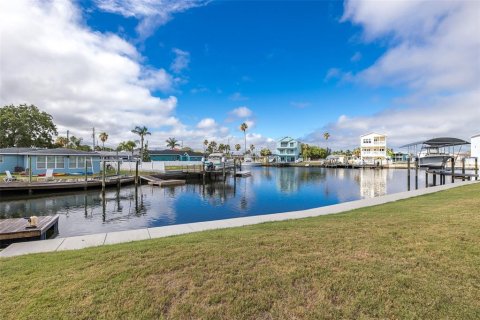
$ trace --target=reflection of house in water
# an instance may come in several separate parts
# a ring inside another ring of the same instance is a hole
[[[292,193],[297,191],[299,187],[299,178],[296,173],[296,168],[281,168],[283,169],[278,170],[276,176],[276,181],[277,187],[281,192],[286,193]]]
[[[360,194],[362,198],[370,198],[385,195],[387,192],[387,170],[371,169],[361,169],[360,172]]]

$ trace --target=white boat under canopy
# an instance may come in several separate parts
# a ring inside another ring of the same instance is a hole
[[[410,149],[414,147],[414,154],[418,155],[419,167],[430,169],[438,169],[445,168],[447,161],[452,158],[456,159],[460,151],[462,146],[471,144],[468,141],[461,139],[449,137],[442,137],[440,138],[435,138],[428,140],[416,142],[402,146],[402,148],[408,148],[410,153]],[[457,154],[456,153],[455,147],[458,147]],[[417,152],[419,146],[421,150]]]

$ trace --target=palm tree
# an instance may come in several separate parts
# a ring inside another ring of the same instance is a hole
[[[240,144],[236,144],[235,147],[235,148],[237,152],[241,149],[241,145]]]
[[[68,146],[69,142],[67,138],[65,137],[59,136],[56,138],[55,145],[56,145],[63,148]]]
[[[230,155],[231,148],[229,144],[225,145],[225,152]]]
[[[144,127],[136,126],[131,132],[140,136],[141,147],[140,150],[140,158],[143,159],[144,140],[144,137],[147,135],[151,135],[151,133],[149,132],[147,127],[143,126]]]
[[[133,157],[133,153],[136,146],[136,144],[135,142],[130,140],[131,141],[125,141],[120,143],[117,148],[118,151],[128,151],[132,153],[132,159]]]
[[[166,141],[167,148],[168,146],[171,150],[175,149],[175,148],[180,146],[180,144],[179,144],[177,139],[175,138],[168,138]]]
[[[104,143],[105,145],[105,143],[108,139],[109,135],[105,132],[101,132],[99,135],[99,137],[102,142],[102,149],[105,150]]]
[[[323,135],[326,141],[327,145],[327,155],[330,153],[328,147],[328,139],[330,138],[330,134],[327,132],[326,131]]]
[[[242,123],[240,127],[240,130],[244,132],[244,137],[245,141],[244,142],[245,152],[247,151],[246,142],[246,130],[248,129],[248,125],[246,123]]]
[[[225,150],[225,145],[222,143],[220,143],[218,147],[218,150],[223,153]]]

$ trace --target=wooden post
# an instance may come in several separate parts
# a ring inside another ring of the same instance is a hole
[[[138,185],[138,181],[139,169],[139,162],[140,161],[136,160],[135,171],[135,185]]]
[[[478,159],[476,156],[475,161],[475,176],[476,174],[475,180],[478,180]]]
[[[31,155],[28,155],[28,159],[29,173],[29,183],[32,183],[32,159]]]
[[[88,178],[87,174],[88,168],[87,158],[85,156],[85,174],[84,176],[85,185],[84,187],[86,191],[88,183]]]
[[[105,159],[103,159],[102,164],[102,192],[105,192],[106,180],[105,182],[106,176],[106,163]]]
[[[117,157],[117,185],[119,188],[121,184],[120,173],[120,169],[121,167],[120,162],[120,161]]]
[[[428,172],[426,169],[425,174],[425,187],[428,188]]]
[[[455,161],[453,156],[451,159],[451,183],[454,183],[455,175]]]
[[[462,181],[465,181],[465,158],[463,158],[462,161],[462,176],[463,174],[462,178]]]
[[[225,162],[223,162],[222,171],[222,173],[223,181],[227,180],[226,179],[226,175],[225,168],[226,170],[225,166]]]
[[[418,189],[418,178],[419,164],[419,160],[417,156],[415,159],[415,189]]]
[[[433,173],[433,186],[436,186],[436,175],[437,177],[436,173]]]
[[[410,156],[408,156],[407,163],[407,190],[410,191],[411,177],[411,161]]]
[[[236,177],[236,160],[234,157],[233,161],[234,159],[234,180]]]

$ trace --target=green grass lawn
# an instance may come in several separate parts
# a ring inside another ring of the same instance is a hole
[[[198,319],[364,319],[372,318],[409,319],[480,319],[480,183],[438,193],[335,215],[198,233],[174,237],[60,253],[38,254],[0,260],[0,319],[34,318],[39,319],[148,319],[153,318]]]

